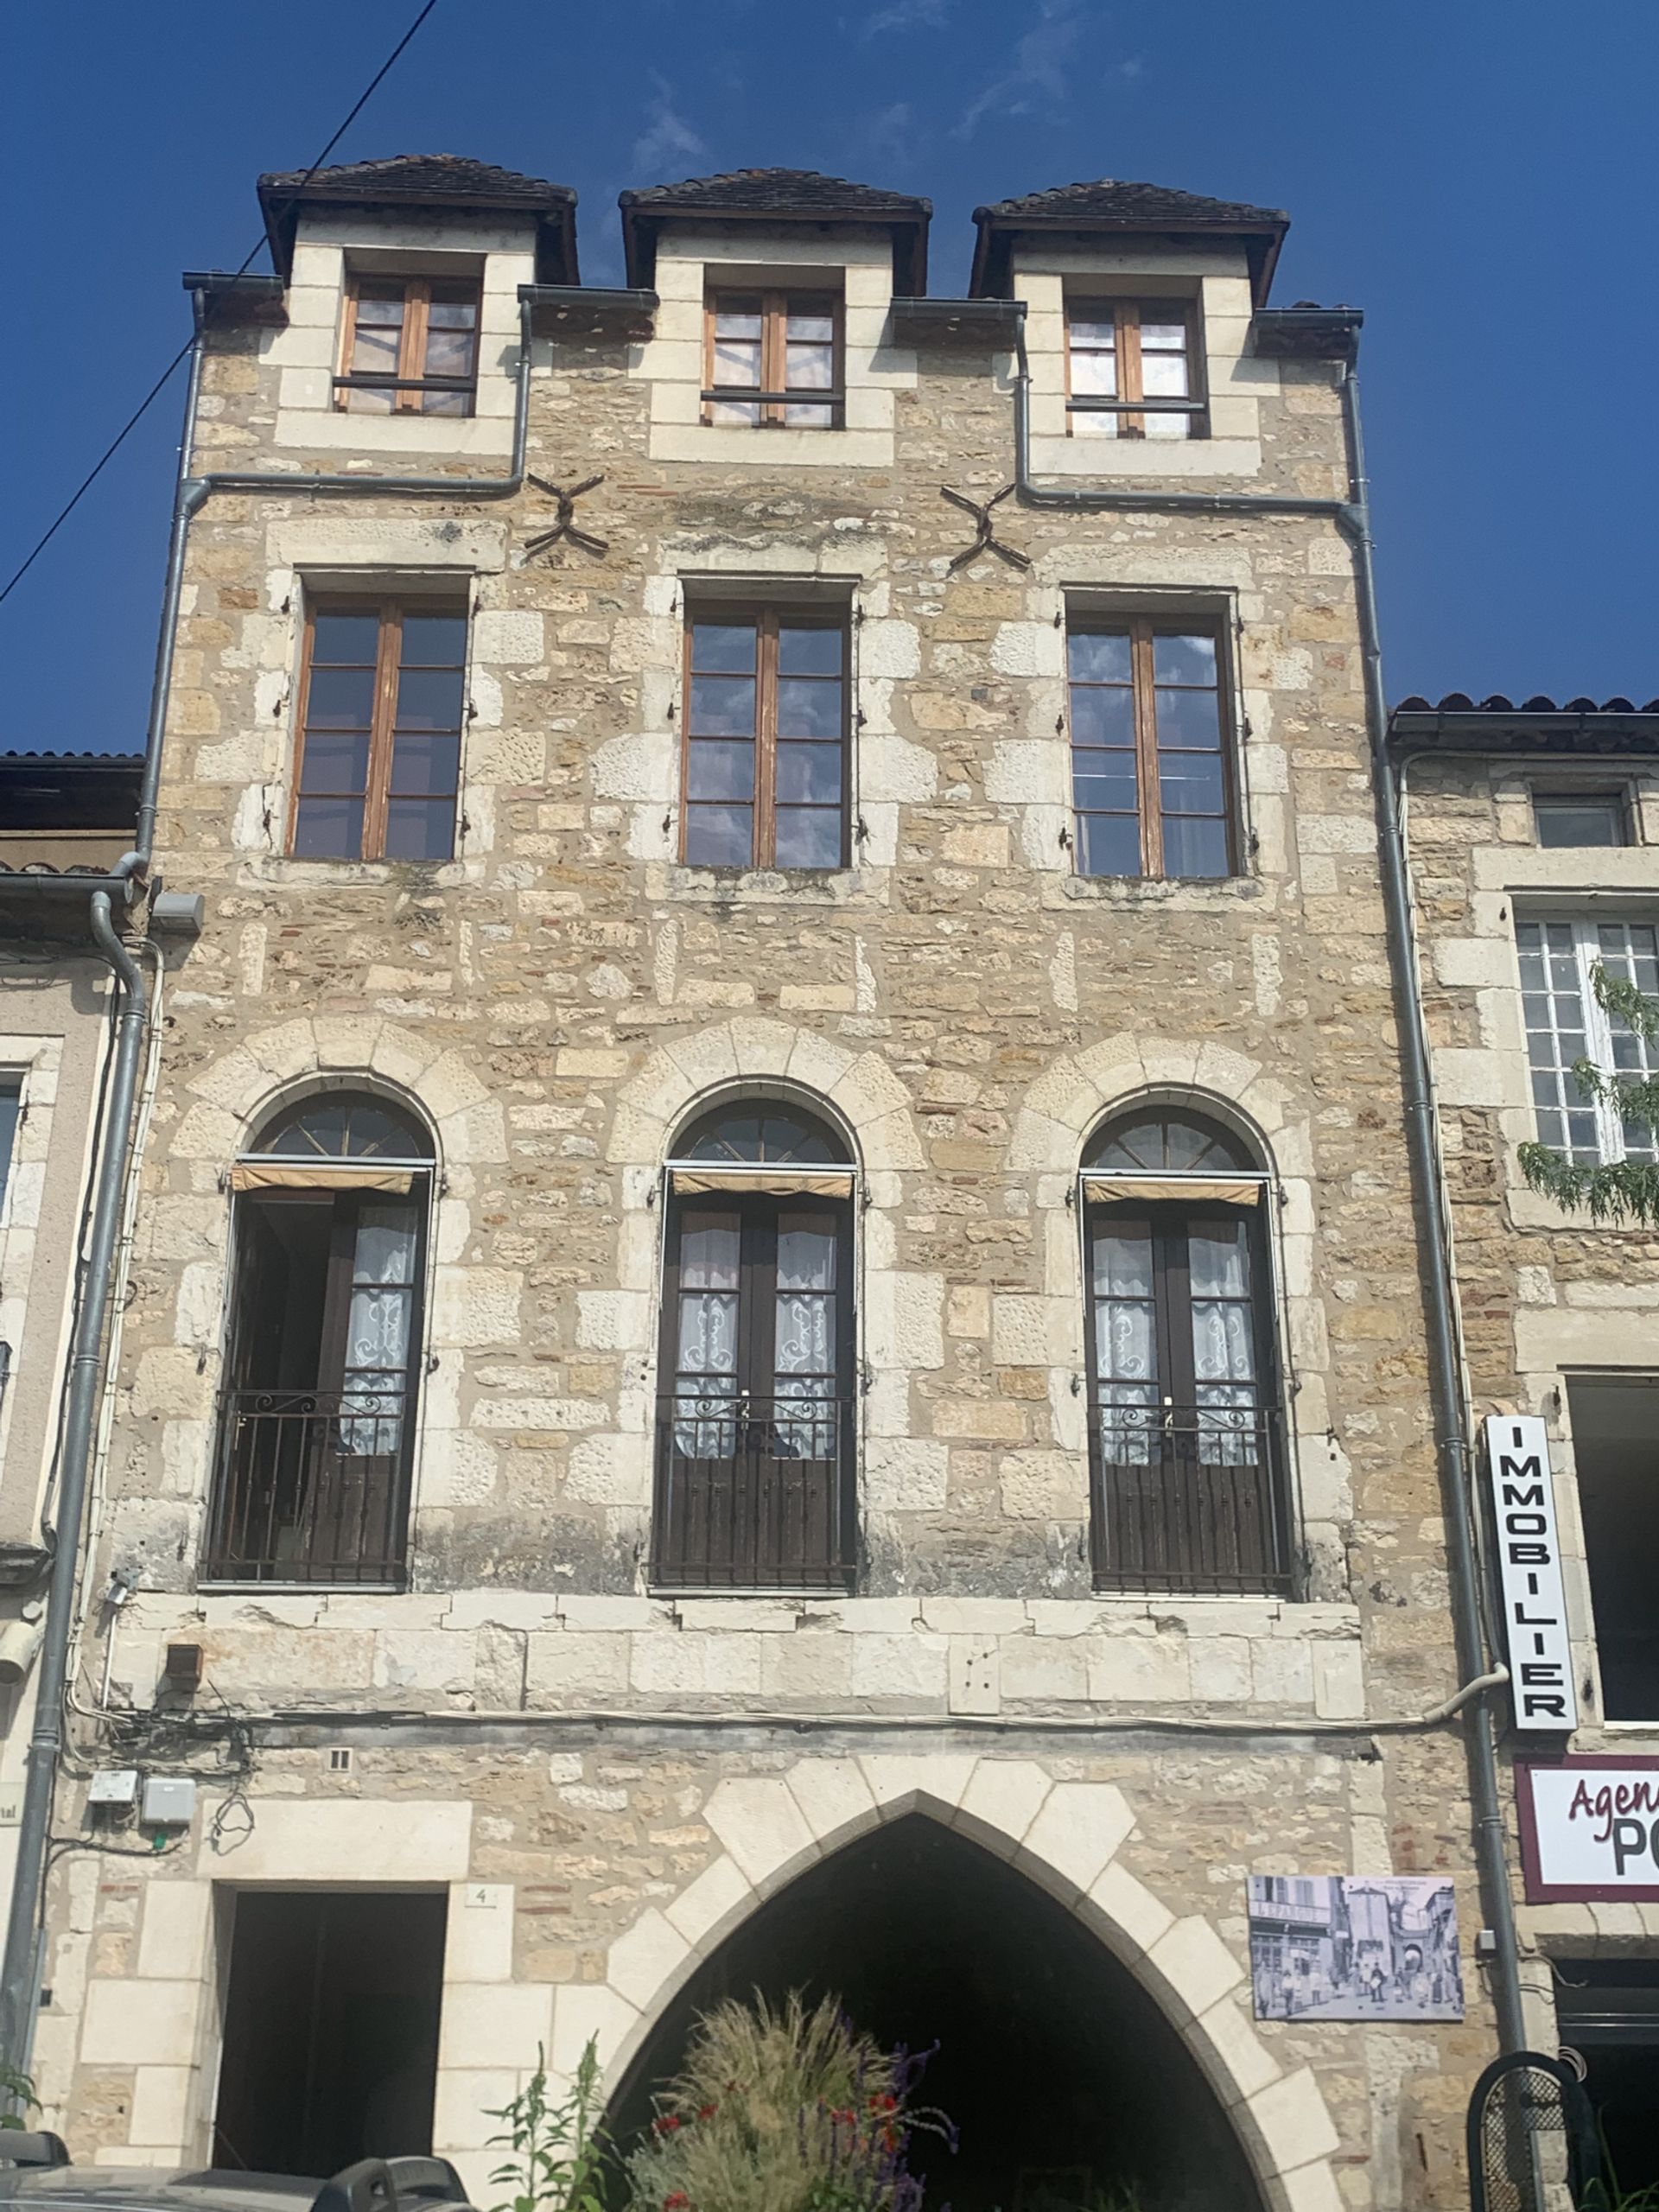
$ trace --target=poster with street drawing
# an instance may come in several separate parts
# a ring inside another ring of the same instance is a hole
[[[1441,1877],[1250,1877],[1247,1887],[1254,2010],[1256,2019],[1290,2018],[1461,2020],[1465,2012],[1453,1885]]]

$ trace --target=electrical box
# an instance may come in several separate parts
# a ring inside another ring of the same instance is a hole
[[[188,1827],[194,1816],[197,1787],[194,1779],[151,1776],[144,1779],[140,1818],[143,1824],[156,1827]]]
[[[138,1796],[139,1778],[137,1770],[102,1770],[94,1773],[90,1782],[87,1802],[90,1807],[118,1810],[130,1809],[134,1804]]]

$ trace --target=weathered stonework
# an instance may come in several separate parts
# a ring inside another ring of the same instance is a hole
[[[582,512],[610,550],[525,555],[547,504],[215,493],[193,526],[162,792],[159,865],[207,900],[203,935],[171,964],[94,1580],[130,1568],[140,1593],[108,1626],[114,1699],[149,1708],[168,1640],[200,1641],[212,1688],[255,1727],[251,1834],[199,1824],[176,1858],[124,1867],[70,1853],[55,1867],[38,2066],[51,2112],[101,2160],[201,2155],[213,2104],[218,1890],[306,1882],[448,1885],[452,1903],[436,2137],[480,2185],[485,2122],[547,2041],[565,2071],[591,2031],[620,2069],[695,1961],[798,1868],[905,1808],[957,1827],[1049,1890],[1158,1997],[1230,2113],[1268,2203],[1288,2212],[1459,2203],[1457,2113],[1491,2040],[1478,1974],[1462,1750],[1452,1729],[1372,1738],[1365,1721],[1421,1713],[1455,1688],[1350,559],[1325,519],[997,512],[1032,570],[950,569],[965,532],[940,483],[989,495],[1009,474],[1008,359],[955,346],[901,358],[878,334],[888,272],[867,238],[847,248],[849,372],[868,370],[855,428],[806,449],[694,421],[688,268],[735,246],[696,232],[664,254],[654,338],[535,346],[529,465],[561,483],[604,472]],[[408,1592],[238,1592],[197,1587],[226,1333],[229,1164],[283,1101],[330,1085],[380,1091],[430,1131],[437,1173]],[[721,1096],[757,1093],[804,1100],[844,1133],[861,1179],[856,1250],[862,1578],[847,1598],[663,1598],[646,1587],[664,1155],[690,1116]],[[1077,1173],[1088,1137],[1109,1113],[1141,1099],[1207,1104],[1250,1135],[1268,1164],[1299,1563],[1297,1599],[1116,1597],[1092,1590]],[[855,864],[823,876],[713,873],[677,860],[684,590],[772,578],[835,588],[853,607]],[[320,863],[285,856],[302,601],[309,589],[439,573],[466,582],[474,612],[457,855],[442,865]],[[1062,620],[1103,595],[1218,614],[1234,639],[1245,862],[1217,883],[1087,880],[1071,872]],[[1470,1962],[1468,2025],[1250,2022],[1243,1897],[1247,1872],[1452,1872]],[[1251,357],[1243,257],[1205,263],[1219,451],[1181,448],[1180,483],[1330,496],[1344,474],[1333,368]],[[303,448],[340,241],[302,228],[286,332],[218,331],[208,351],[197,467],[336,466],[351,416]],[[499,406],[441,455],[424,423],[422,467],[470,468]],[[1034,339],[1055,315],[1057,277],[1031,270]],[[349,1777],[321,1770],[320,1745],[358,1747]],[[101,1631],[82,1647],[89,1692],[107,1656]]]

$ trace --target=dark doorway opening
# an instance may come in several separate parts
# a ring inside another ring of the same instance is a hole
[[[695,2016],[728,1996],[744,2000],[758,1989],[775,2001],[792,1988],[839,1994],[854,2022],[887,2045],[940,2046],[924,2078],[923,2096],[956,2120],[962,2138],[957,2156],[921,2138],[912,2163],[928,2177],[928,2202],[964,2212],[1028,2212],[1039,2205],[1088,2205],[1091,2191],[1133,2183],[1145,2212],[1250,2212],[1262,2202],[1223,2110],[1179,2035],[1150,1997],[1075,1917],[1019,1872],[957,1833],[917,1815],[849,1845],[764,1905],[709,1959],[671,2006],[617,2094],[611,2121],[626,2142],[650,2123],[652,2088],[677,2070]]]
[[[1659,1960],[1626,1957],[1554,1961],[1558,2026],[1562,2044],[1585,2061],[1586,2092],[1594,2108],[1611,2177],[1624,2196],[1659,2186]]]
[[[442,1894],[245,1891],[235,1896],[213,2164],[221,2167],[325,2177],[362,2158],[430,2152],[447,1904]]]
[[[1592,1592],[1605,1717],[1611,1719],[1659,1720],[1659,1624],[1652,1594],[1659,1577],[1659,1377],[1631,1379],[1590,1378],[1568,1383],[1579,1500]]]

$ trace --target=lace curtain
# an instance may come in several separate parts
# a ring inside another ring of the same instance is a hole
[[[416,1216],[410,1207],[365,1205],[360,1209],[355,1243],[341,1402],[340,1449],[352,1455],[391,1455],[401,1449],[415,1288]]]

